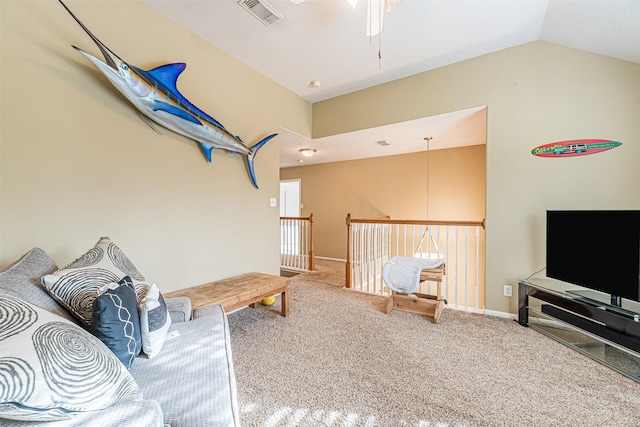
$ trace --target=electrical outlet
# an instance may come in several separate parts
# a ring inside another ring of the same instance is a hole
[[[275,197],[271,197],[269,201],[270,201],[270,207],[277,207],[277,199]]]
[[[504,290],[503,292],[504,296],[508,297],[512,297],[512,286],[510,285],[504,285]]]

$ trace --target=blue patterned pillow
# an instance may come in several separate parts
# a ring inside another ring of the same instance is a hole
[[[141,400],[142,395],[137,385],[125,367],[103,343],[84,329],[54,314],[7,294],[0,294],[0,418],[27,421],[45,421],[71,418],[77,412],[100,410],[126,402]]]
[[[93,304],[93,313],[91,327],[91,332],[107,346],[129,370],[141,350],[141,344],[140,325],[136,294],[130,277],[126,276],[116,284],[111,284],[104,293],[97,297]]]
[[[91,328],[93,302],[103,287],[118,281],[127,275],[131,277],[139,301],[143,298],[150,285],[120,248],[107,237],[102,237],[95,246],[70,264],[52,274],[46,275],[42,278],[42,283],[49,294],[69,311],[74,317],[78,318],[87,329]]]

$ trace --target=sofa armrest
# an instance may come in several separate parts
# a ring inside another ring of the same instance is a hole
[[[192,316],[192,311],[191,300],[187,297],[176,297],[174,298],[166,298],[165,300],[171,319],[172,323],[184,322],[191,320]]]

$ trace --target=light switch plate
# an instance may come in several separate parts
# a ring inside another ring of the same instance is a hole
[[[277,207],[277,199],[275,197],[271,197],[269,201],[270,205],[270,207]]]

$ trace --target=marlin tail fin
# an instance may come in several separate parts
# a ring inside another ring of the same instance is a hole
[[[246,156],[247,162],[247,166],[249,171],[250,177],[255,188],[259,188],[257,182],[255,175],[254,164],[254,159],[259,149],[277,135],[278,134],[272,134],[263,139],[254,145],[251,149],[251,153]]]

